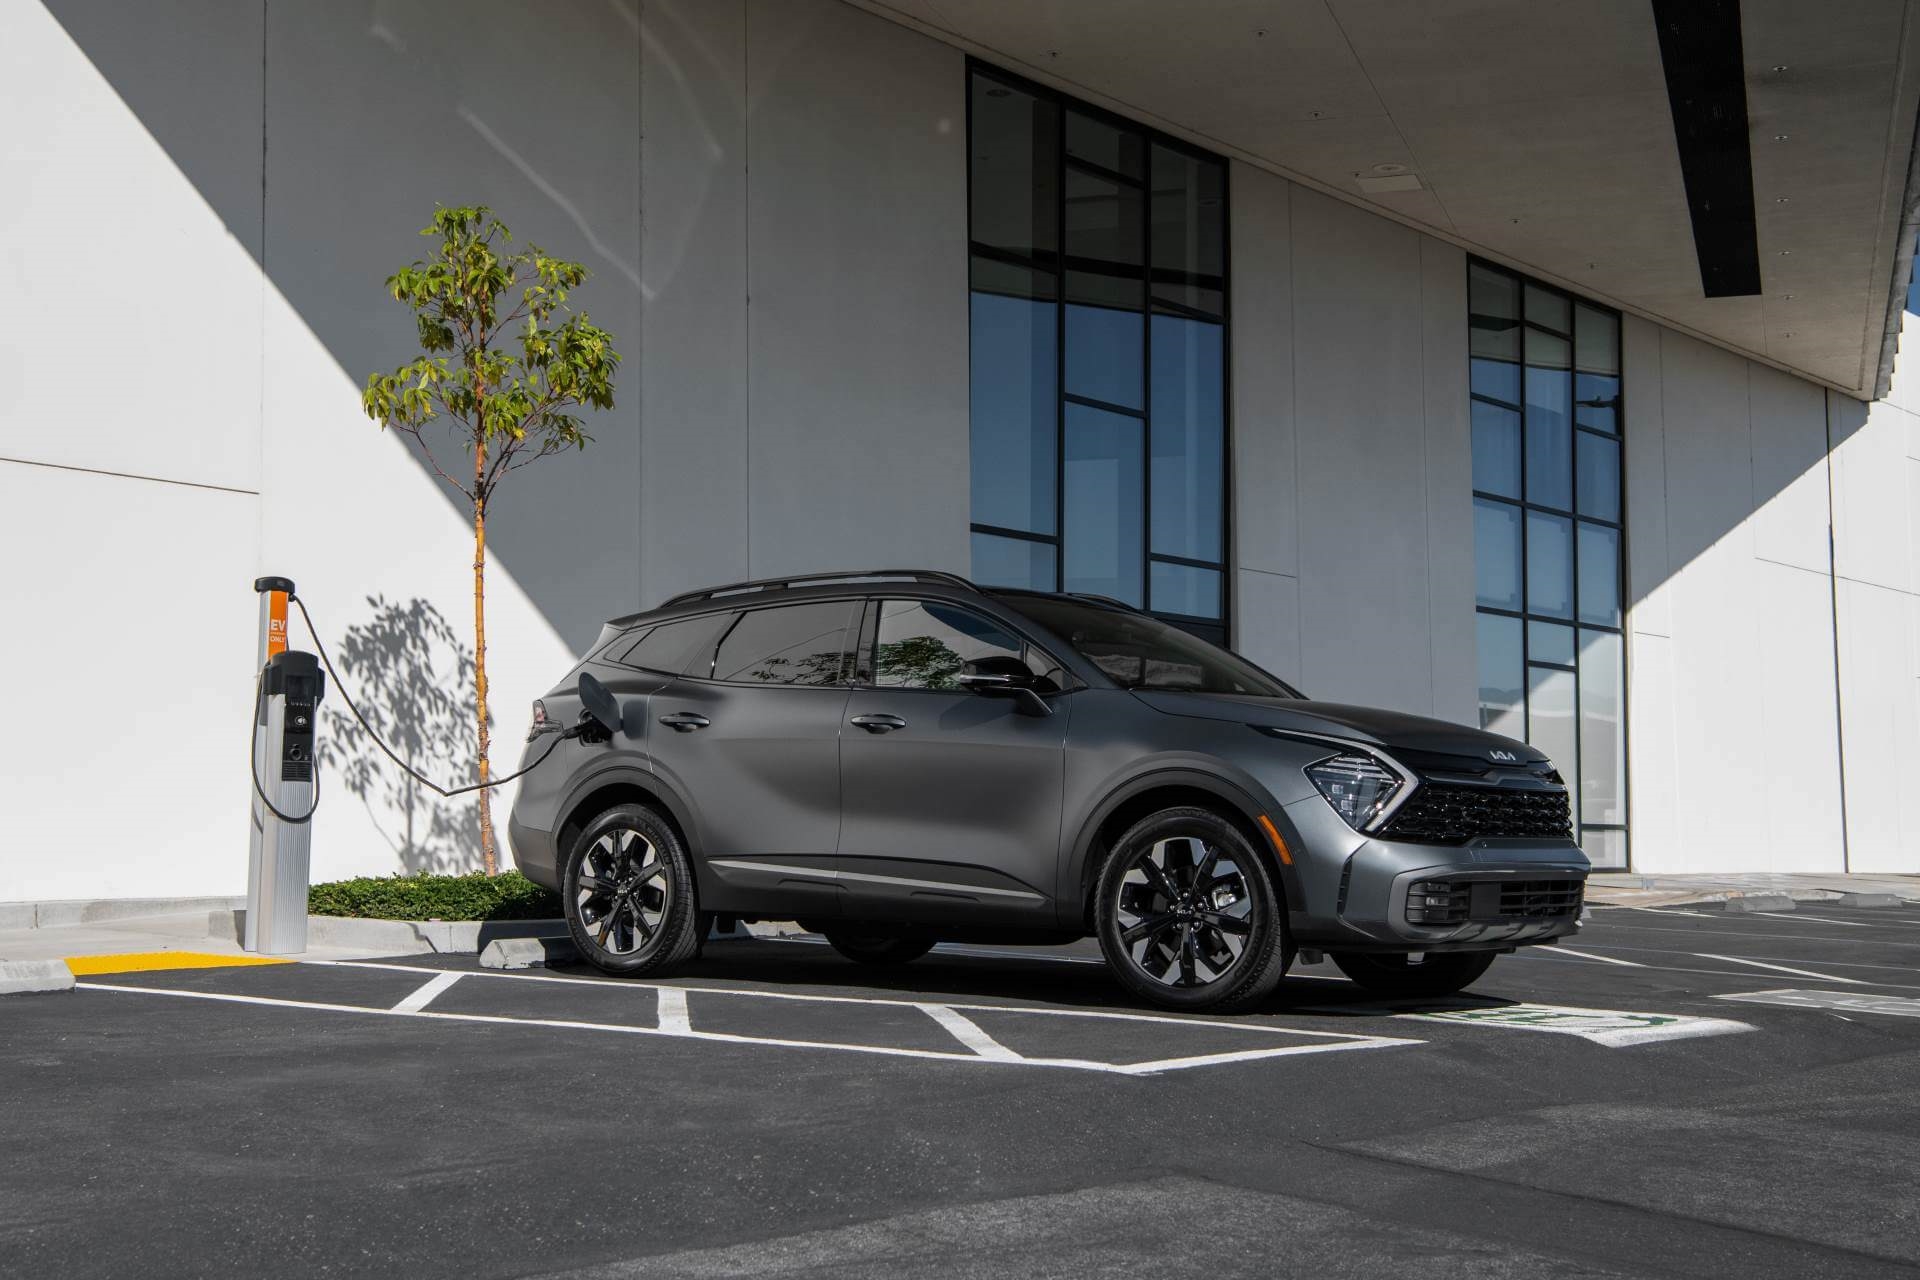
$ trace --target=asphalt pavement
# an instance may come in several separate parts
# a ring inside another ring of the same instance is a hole
[[[1130,1004],[1087,945],[1044,951],[951,946],[896,971],[860,968],[806,939],[715,943],[687,973],[664,983],[615,982],[578,969],[501,974],[452,957],[82,973],[76,991],[0,1000],[0,1275],[821,1276],[1920,1276],[1920,906],[1853,910],[1803,904],[1790,914],[1602,907],[1567,945],[1504,956],[1467,996],[1399,1007],[1370,999],[1327,966],[1298,968],[1258,1014],[1185,1018]]]

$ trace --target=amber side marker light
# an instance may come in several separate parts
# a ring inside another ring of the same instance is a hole
[[[1287,844],[1267,815],[1262,814],[1256,819],[1271,842],[1282,863],[1291,867],[1292,858]]]

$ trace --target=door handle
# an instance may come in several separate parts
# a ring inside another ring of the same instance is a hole
[[[710,722],[707,718],[696,713],[680,712],[661,717],[661,723],[679,732],[687,732],[708,727]]]
[[[851,717],[850,723],[866,730],[871,733],[880,734],[907,727],[907,721],[895,715],[880,713],[882,714],[864,714]]]

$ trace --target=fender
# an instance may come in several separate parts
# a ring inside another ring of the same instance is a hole
[[[590,765],[570,782],[559,810],[556,834],[587,796],[604,787],[625,784],[641,788],[656,796],[666,808],[687,842],[689,858],[695,870],[697,891],[704,889],[708,873],[701,851],[703,844],[691,806],[675,787],[649,768],[645,759],[628,755],[612,757]],[[562,867],[568,850],[556,849],[556,857]]]
[[[1081,821],[1062,868],[1058,899],[1062,922],[1080,928],[1093,870],[1089,863],[1095,838],[1102,824],[1121,806],[1152,789],[1175,787],[1206,792],[1237,812],[1248,827],[1258,831],[1256,819],[1264,813],[1292,848],[1300,848],[1299,837],[1283,807],[1269,797],[1263,800],[1245,788],[1214,773],[1180,766],[1159,766],[1134,775],[1112,787]],[[1262,838],[1254,846],[1264,855],[1268,866],[1278,872],[1287,910],[1291,915],[1304,900],[1296,868],[1279,860],[1268,841]]]

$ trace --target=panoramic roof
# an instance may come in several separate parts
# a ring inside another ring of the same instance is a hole
[[[1599,299],[1863,398],[1883,390],[1890,299],[1904,295],[1911,252],[1909,172],[1920,83],[1915,8],[1908,0],[1853,0],[1841,5],[1782,0],[1484,0],[1422,4],[1384,0],[851,0],[1010,68]]]

